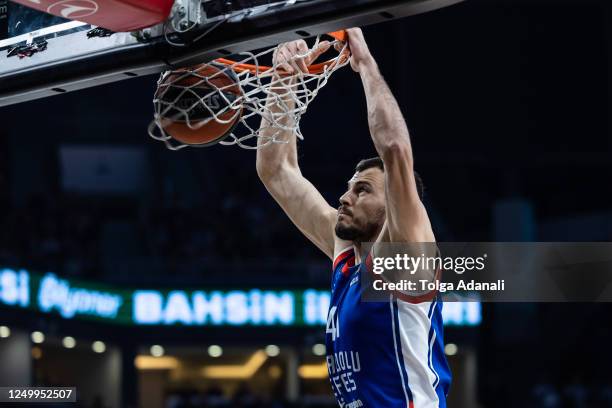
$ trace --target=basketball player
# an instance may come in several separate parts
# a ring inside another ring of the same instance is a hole
[[[411,303],[391,297],[388,302],[361,302],[359,276],[361,244],[365,242],[435,242],[433,231],[419,193],[420,188],[415,177],[411,144],[407,127],[397,103],[381,74],[359,28],[348,30],[352,69],[360,74],[366,97],[370,133],[379,157],[361,161],[357,166],[337,209],[330,206],[312,184],[302,176],[297,160],[295,135],[285,134],[288,144],[272,144],[257,150],[257,173],[269,192],[300,231],[333,261],[332,293],[326,333],[327,363],[333,391],[340,406],[346,408],[364,407],[373,408],[416,408],[445,407],[450,380],[450,372],[445,358],[442,331],[441,304],[437,299],[420,303]],[[283,68],[295,74],[300,70],[305,72],[313,61],[330,47],[330,43],[322,42],[306,56],[309,51],[305,42],[300,40],[280,45],[275,54],[276,62]],[[282,112],[276,105],[283,92],[278,90],[279,98],[270,98],[268,105],[274,112]],[[268,122],[263,118],[262,131],[267,132]],[[283,103],[292,103],[285,96]]]

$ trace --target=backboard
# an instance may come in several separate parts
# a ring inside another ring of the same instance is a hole
[[[238,53],[273,46],[282,42],[312,36],[353,26],[363,26],[426,12],[454,4],[463,0],[190,0],[175,0],[169,19],[165,23],[136,31],[115,33],[88,24],[55,17],[4,0],[0,0],[0,11],[8,12],[8,18],[0,19],[7,22],[6,39],[0,39],[0,106],[32,100],[143,75],[153,74],[169,69],[196,64]]]

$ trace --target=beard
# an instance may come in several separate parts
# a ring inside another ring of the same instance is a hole
[[[371,237],[375,234],[378,228],[377,226],[370,224],[364,228],[360,228],[353,226],[344,226],[337,222],[335,229],[335,233],[337,237],[341,239],[346,241],[359,242],[367,242],[371,241]]]
[[[337,222],[335,229],[335,233],[337,237],[343,240],[361,243],[362,242],[373,242],[377,237],[381,226],[384,221],[385,212],[384,209],[377,214],[376,215],[376,222],[369,222],[364,226],[360,227],[353,225],[344,225],[340,222]]]

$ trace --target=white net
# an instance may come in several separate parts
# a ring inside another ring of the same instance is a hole
[[[159,78],[157,91],[154,97],[154,117],[148,128],[150,137],[164,142],[169,149],[176,150],[190,146],[199,147],[217,143],[225,145],[235,145],[248,149],[255,149],[271,143],[287,143],[289,134],[303,139],[300,127],[300,120],[310,104],[335,71],[349,63],[348,45],[335,39],[330,49],[338,52],[337,57],[324,63],[311,65],[309,72],[298,72],[289,76],[279,65],[265,66],[260,63],[263,59],[271,59],[276,47],[259,53],[241,53],[239,61],[217,60],[213,63],[191,68],[164,72]],[[194,134],[207,133],[211,129],[224,135],[211,141],[205,138],[185,143],[185,139],[177,136],[170,125],[180,123],[186,131]],[[307,54],[297,55],[294,59],[305,58],[320,44],[320,35]],[[265,121],[265,126],[260,126],[262,117]]]

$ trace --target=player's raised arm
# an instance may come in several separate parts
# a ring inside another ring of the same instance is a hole
[[[431,242],[435,240],[427,214],[419,196],[413,168],[413,156],[408,129],[398,104],[381,74],[375,61],[370,52],[360,29],[348,30],[350,48],[352,53],[351,66],[361,76],[367,101],[369,129],[376,149],[384,164],[385,170],[386,222],[382,238],[391,242]]]
[[[296,141],[296,135],[291,131],[284,131],[275,138],[287,143],[271,143],[258,149],[256,161],[257,173],[269,192],[301,232],[330,258],[334,257],[334,228],[337,210],[330,206],[316,189],[302,174],[298,165]],[[293,108],[294,101],[289,95],[288,84],[293,83],[290,76],[282,80],[286,82],[269,96],[267,101],[269,116],[263,116],[259,144],[264,143],[267,137],[272,137],[279,128],[271,129],[269,125],[270,121],[275,121],[280,124],[290,125],[291,116],[282,114]],[[300,40],[280,45],[274,57],[279,67],[295,75],[302,71],[306,72],[310,63],[329,48],[329,42],[320,43],[318,49],[312,51],[308,57],[296,60],[296,55],[305,55],[309,50],[304,40]]]

